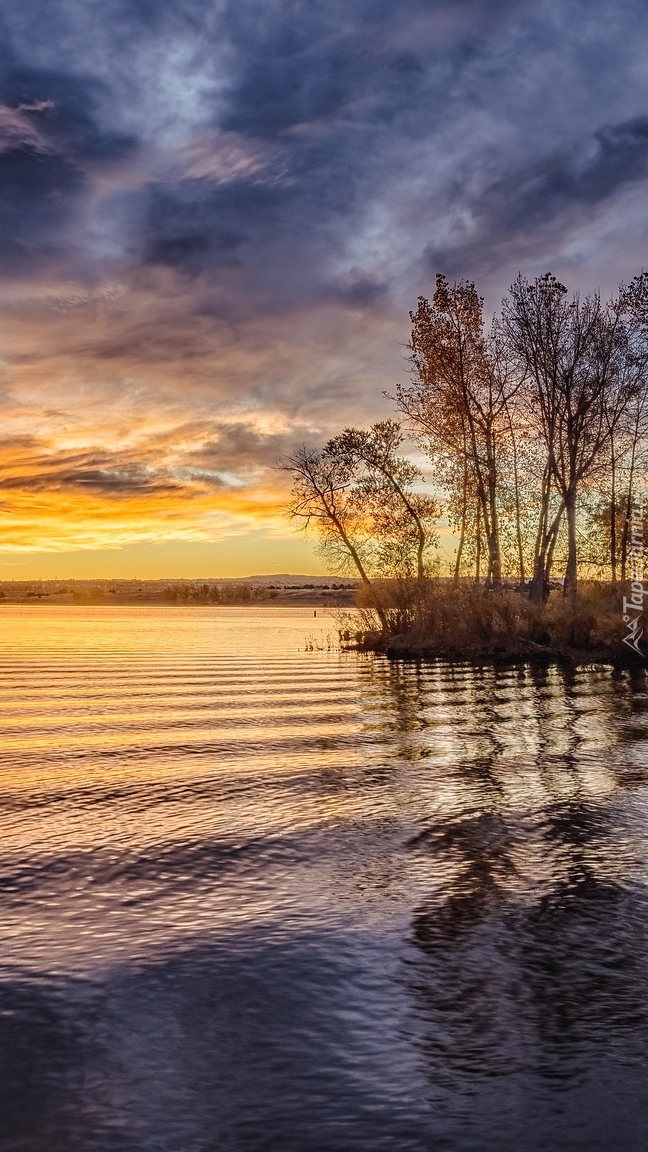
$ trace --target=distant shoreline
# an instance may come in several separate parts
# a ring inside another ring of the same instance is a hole
[[[212,606],[227,607],[254,607],[271,606],[350,608],[356,604],[356,581],[330,578],[297,576],[289,577],[248,578],[239,580],[92,580],[0,581],[0,606],[5,605],[137,606],[200,607]]]

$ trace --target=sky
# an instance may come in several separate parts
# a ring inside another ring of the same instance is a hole
[[[519,271],[531,277],[551,270],[570,287],[607,292],[648,265],[648,6],[641,0],[479,0],[88,0],[1,0],[0,28],[0,579],[201,577],[324,570],[311,540],[296,532],[285,516],[286,480],[275,468],[276,459],[303,443],[319,445],[347,424],[366,425],[391,413],[390,394],[408,370],[409,313],[419,295],[432,295],[435,273],[474,280],[492,312]]]

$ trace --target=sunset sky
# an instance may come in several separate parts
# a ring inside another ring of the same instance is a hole
[[[313,548],[284,518],[285,488],[272,463],[300,443],[318,444],[347,423],[369,423],[391,411],[386,397],[407,369],[408,312],[419,294],[431,295],[435,271],[474,278],[493,310],[520,269],[530,277],[551,269],[570,286],[610,289],[648,265],[648,6],[643,2],[491,0],[448,2],[415,0],[4,0],[1,8],[0,177],[0,343],[2,403],[0,578],[215,576],[323,570]]]

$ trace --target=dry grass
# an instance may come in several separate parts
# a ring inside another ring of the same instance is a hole
[[[632,659],[632,653],[622,642],[625,633],[622,617],[622,595],[605,584],[593,582],[581,583],[575,604],[565,598],[560,590],[552,591],[546,604],[532,605],[523,593],[513,588],[489,590],[464,580],[456,587],[446,580],[428,580],[422,583],[415,581],[390,581],[375,585],[375,589],[388,620],[387,631],[378,630],[376,615],[365,592],[359,602],[360,628],[342,638],[365,648],[382,650],[394,655],[439,655],[465,659],[486,658],[553,658],[589,654],[594,658]]]

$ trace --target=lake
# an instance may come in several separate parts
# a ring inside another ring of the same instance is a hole
[[[9,1152],[645,1152],[648,1105],[648,711],[645,674],[605,668],[481,668],[443,663],[391,663],[379,656],[337,652],[335,620],[309,609],[38,608],[0,607],[1,803],[0,1148]]]

